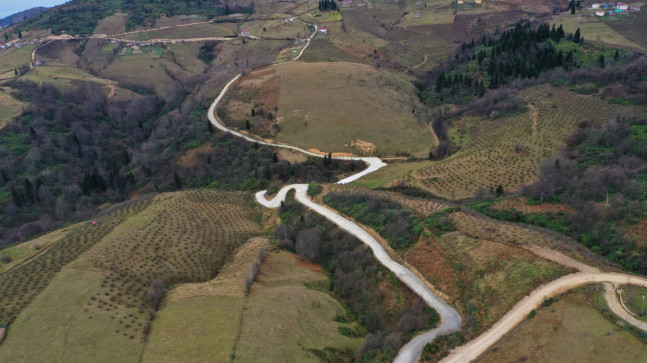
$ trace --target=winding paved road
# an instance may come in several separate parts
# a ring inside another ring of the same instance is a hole
[[[383,248],[370,234],[353,222],[341,216],[334,211],[309,199],[307,195],[308,184],[296,184],[283,187],[271,201],[266,198],[266,191],[256,192],[256,199],[262,205],[268,208],[279,208],[289,191],[294,189],[296,200],[315,212],[328,219],[369,246],[380,263],[389,269],[405,284],[414,291],[441,315],[442,323],[436,328],[417,336],[402,348],[395,360],[396,363],[412,363],[417,362],[425,345],[439,336],[459,331],[461,326],[461,317],[455,310],[436,295],[415,275],[403,266],[392,260]],[[477,358],[526,318],[529,312],[543,303],[545,299],[558,295],[572,288],[591,283],[600,283],[633,284],[647,287],[647,279],[624,274],[610,273],[602,273],[591,267],[580,263],[566,257],[555,256],[543,251],[545,255],[566,265],[580,269],[578,273],[567,275],[539,287],[518,303],[495,324],[479,337],[456,349],[441,362],[469,362]],[[220,130],[259,144],[298,151],[310,156],[319,157],[325,156],[294,146],[264,141],[227,128],[216,116],[215,109],[230,87],[239,79],[239,75],[229,81],[209,108],[208,117],[211,123]],[[332,156],[338,160],[359,160],[369,164],[365,170],[339,181],[340,184],[349,183],[381,168],[386,165],[381,159],[373,157],[352,157]],[[315,25],[315,30],[298,56],[291,61],[299,59],[318,30]],[[613,310],[617,307],[610,303]]]
[[[440,335],[448,334],[460,330],[462,320],[459,314],[450,306],[437,296],[414,274],[403,266],[393,261],[379,243],[367,232],[356,224],[324,206],[314,202],[307,197],[308,184],[296,184],[283,187],[271,201],[265,198],[266,191],[256,192],[256,198],[259,203],[268,208],[277,208],[285,198],[289,190],[294,189],[296,200],[315,212],[325,217],[369,246],[380,263],[393,272],[401,281],[415,292],[430,306],[440,314],[443,323],[434,329],[416,337],[401,349],[395,362],[408,363],[413,363],[417,361],[425,345]],[[295,150],[314,157],[324,157],[324,155],[316,153],[293,146],[263,141],[227,128],[217,117],[215,111],[217,106],[231,86],[239,79],[240,74],[228,82],[208,110],[208,117],[211,123],[218,129],[249,141],[264,145]],[[360,172],[339,181],[340,184],[349,183],[381,168],[387,165],[377,157],[356,157],[332,156],[337,160],[359,160],[368,164],[367,168]],[[313,34],[308,38],[306,44],[294,61],[299,59],[318,30],[315,24]]]

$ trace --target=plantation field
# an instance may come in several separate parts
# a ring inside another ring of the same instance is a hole
[[[119,211],[99,219],[99,227],[87,226],[92,232],[109,229],[106,234],[91,239],[71,233],[67,238],[72,246],[95,242],[94,246],[54,276],[48,287],[23,311],[9,328],[9,335],[0,347],[0,361],[36,361],[43,357],[50,357],[54,361],[74,361],[101,360],[137,361],[142,348],[143,337],[150,315],[149,309],[154,309],[157,303],[146,297],[152,282],[158,280],[168,287],[178,283],[211,280],[238,245],[250,236],[260,232],[260,216],[256,210],[251,195],[212,191],[188,191],[177,193],[161,194],[148,201],[150,205],[136,214],[129,215]],[[25,264],[0,276],[2,280],[10,273],[20,273]],[[15,287],[2,291],[13,291],[18,297],[21,290]],[[43,256],[51,255],[57,245],[53,245]],[[27,345],[34,348],[26,352],[23,348]],[[46,266],[33,259],[38,266]],[[121,347],[116,353],[114,346]]]
[[[251,21],[245,22],[240,25],[240,29],[249,31],[254,36],[265,38],[279,38],[283,39],[288,38],[298,38],[303,39],[309,37],[313,30],[308,27],[305,23],[297,20],[292,21],[288,20],[286,21],[280,19],[276,20],[271,20],[267,21],[261,20]]]
[[[523,297],[538,286],[570,272],[570,270],[554,263],[540,258],[525,250],[492,240],[475,238],[460,232],[450,232],[436,238],[423,239],[406,253],[406,261],[418,269],[430,283],[449,296],[458,305],[470,328],[474,333],[482,331],[495,322]]]
[[[425,155],[433,144],[433,139],[427,128],[416,117],[425,117],[419,104],[412,84],[388,73],[369,66],[350,63],[313,63],[295,62],[253,72],[240,81],[231,93],[225,108],[227,113],[226,120],[234,127],[242,128],[246,126],[245,120],[249,120],[252,132],[275,137],[277,141],[308,148],[314,148],[328,152],[345,152],[359,154],[392,155],[405,152],[417,155]],[[352,142],[359,139],[364,143]],[[255,115],[251,114],[253,107]]]
[[[645,50],[644,46],[628,39],[614,28],[611,24],[620,23],[625,21],[624,19],[612,22],[601,21],[596,17],[572,17],[569,13],[556,18],[550,23],[558,26],[562,24],[566,33],[575,33],[578,27],[585,40],[597,41],[611,45],[616,45],[624,47],[628,47],[639,50]]]
[[[7,93],[6,94],[5,89],[0,88],[0,128],[4,127],[11,119],[21,113],[22,108],[24,104],[23,102],[17,100]]]
[[[330,280],[317,265],[301,262],[296,255],[285,252],[276,252],[269,254],[262,266],[257,282],[252,285],[248,302],[243,315],[241,333],[236,352],[236,359],[245,362],[271,362],[284,361],[317,362],[321,361],[312,350],[321,351],[327,348],[356,351],[363,338],[353,338],[342,335],[339,328],[362,329],[354,323],[342,323],[335,321],[338,316],[347,316],[343,306],[327,293]]]
[[[344,62],[363,63],[367,63],[367,60],[354,56],[347,52],[343,51],[334,45],[328,36],[317,34],[310,42],[310,43],[299,60],[303,62]]]
[[[237,28],[235,23],[201,23],[183,26],[179,26],[162,29],[146,31],[140,31],[119,36],[124,39],[140,41],[145,41],[153,39],[182,39],[201,38],[214,37],[235,36],[237,32]]]
[[[13,48],[4,49],[0,53],[0,74],[3,74],[7,72],[12,71],[19,68],[24,64],[30,65],[29,64],[31,60],[31,55],[32,51],[37,47],[30,44],[19,49]]]
[[[126,22],[128,14],[119,12],[113,15],[112,15],[100,20],[94,30],[94,34],[117,34],[125,32],[126,28]]]
[[[111,85],[116,86],[116,82],[94,76],[75,67],[62,67],[40,66],[36,66],[33,71],[21,78],[27,79],[39,84],[42,83],[48,83],[57,86],[57,87],[68,88],[72,87],[76,81],[82,81],[98,83],[104,85]],[[120,90],[123,94],[127,90]],[[106,88],[106,95],[108,92]]]
[[[241,246],[229,262],[220,270],[215,278],[207,282],[182,284],[176,287],[167,294],[162,308],[158,313],[143,355],[143,362],[182,362],[227,361],[233,349],[240,326],[240,318],[245,301],[245,289],[244,284],[249,264],[257,260],[258,252],[263,248],[269,248],[269,240],[262,238],[253,238]],[[187,332],[178,336],[177,331]]]
[[[631,12],[628,16],[624,16],[617,21],[610,21],[606,24],[610,27],[631,41],[640,45],[645,49],[647,49],[647,41],[646,37],[647,33],[647,9],[643,5],[640,12]]]
[[[528,104],[528,111],[493,120],[482,118],[469,118],[454,122],[450,129],[461,148],[456,154],[413,172],[402,179],[407,183],[427,190],[434,194],[448,198],[466,198],[471,196],[480,188],[495,188],[501,184],[505,190],[512,191],[522,185],[532,182],[540,162],[554,155],[570,134],[574,132],[579,123],[587,121],[597,125],[615,118],[618,111],[616,107],[592,96],[582,95],[548,85],[541,85],[522,91],[521,95]]]
[[[13,321],[20,312],[40,293],[65,265],[73,261],[108,234],[118,225],[128,218],[138,213],[150,203],[149,199],[145,198],[137,201],[132,202],[112,213],[99,219],[101,223],[98,227],[93,227],[88,223],[68,234],[63,238],[55,242],[45,252],[18,266],[0,274],[0,291],[6,292],[0,295],[0,324]],[[0,348],[0,358],[4,349]],[[6,342],[1,347],[7,346]]]
[[[164,96],[167,92],[166,85],[170,83],[171,78],[164,68],[166,67],[172,71],[182,74],[185,72],[181,68],[165,58],[155,58],[149,54],[135,54],[131,55],[117,57],[104,69],[100,72],[100,77],[118,81],[119,82],[132,82],[144,85],[149,85],[153,87],[156,93]]]
[[[5,272],[46,251],[56,242],[60,241],[68,233],[73,229],[77,227],[82,227],[83,223],[79,224],[57,230],[40,237],[0,250],[0,256],[7,256],[11,257],[11,261],[7,263],[0,261],[0,273]]]
[[[199,74],[203,73],[207,66],[198,56],[199,52],[199,48],[204,44],[197,42],[188,42],[184,43],[178,42],[180,43],[168,44],[166,46],[166,50],[175,62],[187,71],[193,73]]]
[[[384,197],[391,199],[407,207],[416,213],[421,217],[425,217],[430,214],[452,206],[451,204],[444,201],[424,198],[412,198],[398,193],[386,191],[372,190],[364,187],[352,184],[332,184],[327,186],[327,190],[330,192],[338,192],[349,191],[365,193],[377,198]]]
[[[552,305],[540,307],[534,317],[523,322],[480,358],[478,362],[540,361],[544,362],[555,361],[642,362],[647,355],[647,346],[637,338],[608,320],[592,307],[587,299],[584,287],[558,297]]]

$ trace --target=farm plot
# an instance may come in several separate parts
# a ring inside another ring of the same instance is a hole
[[[534,180],[536,171],[541,161],[554,155],[558,149],[581,122],[587,121],[597,125],[615,118],[617,108],[592,96],[576,94],[564,89],[554,88],[548,85],[542,85],[522,91],[522,96],[529,105],[529,111],[514,115],[492,120],[482,118],[472,123],[470,128],[459,131],[465,135],[460,151],[446,159],[437,162],[418,170],[403,178],[406,183],[423,188],[434,194],[449,198],[466,198],[471,196],[480,188],[496,188],[499,184],[506,190],[513,190]]]
[[[9,337],[0,347],[0,361],[13,361],[17,359],[33,361],[48,357],[55,361],[73,361],[106,360],[136,361],[142,348],[142,339],[149,327],[152,311],[159,306],[162,287],[185,282],[208,281],[212,278],[240,243],[249,237],[260,232],[260,218],[251,196],[244,193],[230,193],[205,190],[163,194],[154,198],[148,207],[133,217],[123,219],[108,233],[95,239],[98,243],[62,271],[28,308],[23,311],[11,327]],[[100,220],[99,227],[89,227],[98,230],[106,223]],[[34,348],[24,352],[25,343]],[[57,327],[48,330],[42,327]],[[116,352],[114,346],[121,346]],[[159,291],[156,295],[149,291]]]
[[[474,14],[456,15],[454,23],[454,41],[459,42],[465,42],[475,38],[481,37],[486,34],[494,33],[496,29],[502,31],[515,25],[525,14],[523,10],[508,10],[481,14]]]
[[[43,59],[47,65],[58,66],[76,66],[79,59],[79,57],[75,52],[79,52],[79,42],[65,42],[55,41],[41,47],[37,50],[35,55],[37,59]]]
[[[617,21],[607,22],[608,26],[632,42],[640,45],[643,49],[647,49],[647,6],[643,6],[640,12],[632,13],[625,17]]]
[[[250,263],[257,261],[260,250],[269,248],[269,240],[262,238],[253,238],[240,247],[231,260],[220,270],[215,278],[207,282],[180,284],[167,294],[163,305],[157,315],[151,331],[150,337],[143,354],[142,362],[181,362],[228,361],[233,349],[240,325],[239,319],[245,302],[245,281]],[[178,336],[177,331],[185,332]]]
[[[100,77],[127,83],[133,83],[150,86],[154,89],[157,94],[164,95],[167,93],[167,85],[173,82],[165,68],[181,77],[183,77],[189,74],[177,65],[165,58],[154,58],[149,54],[134,54],[130,55],[117,57],[104,69],[99,73]]]
[[[237,33],[237,25],[234,23],[201,23],[199,24],[195,24],[183,26],[179,26],[162,29],[146,31],[140,31],[123,35],[123,39],[139,41],[144,41],[156,39],[186,39],[201,38],[216,37],[235,36]]]
[[[316,62],[343,62],[366,63],[368,62],[364,59],[358,58],[336,47],[328,37],[323,35],[318,35],[313,38],[308,46],[299,60],[305,62],[313,63]]]
[[[605,22],[600,20],[595,17],[580,17],[576,18],[567,15],[563,15],[555,19],[553,22],[556,26],[562,25],[566,33],[575,33],[578,27],[583,37],[587,40],[605,43],[612,46],[615,45],[636,49],[643,50],[646,43],[640,34],[645,32],[639,26],[641,17],[629,17],[614,21]],[[632,34],[632,40],[626,38],[624,34]],[[635,30],[627,31],[631,26],[632,29],[635,25],[637,27]],[[632,19],[636,22],[638,23],[633,24]],[[622,28],[622,32],[616,30]],[[646,15],[641,18],[647,18]]]
[[[246,362],[276,362],[280,361],[307,362],[320,362],[322,353],[328,350],[333,350],[352,355],[364,339],[354,334],[343,335],[342,331],[358,332],[363,330],[356,322],[339,322],[347,319],[347,311],[330,293],[330,280],[318,265],[302,261],[299,257],[291,253],[281,251],[269,254],[262,266],[257,282],[252,285],[247,305],[243,315],[240,339],[236,351],[236,359]]]
[[[479,358],[477,362],[498,362],[531,361],[535,362],[566,361],[634,362],[644,361],[647,354],[647,346],[631,334],[607,319],[589,303],[591,298],[587,298],[587,288],[578,288],[551,300],[538,309],[535,316],[526,320]]]
[[[0,291],[4,292],[0,297],[0,324],[12,322],[16,317],[48,284],[65,265],[73,261],[97,242],[106,236],[117,226],[129,217],[141,212],[150,202],[150,198],[133,202],[122,208],[100,219],[99,227],[94,227],[88,224],[81,228],[76,229],[52,245],[46,252],[15,268],[0,274]]]
[[[264,38],[278,38],[283,39],[287,38],[302,39],[307,38],[313,31],[304,23],[300,21],[278,19],[280,20],[272,20],[268,21],[260,20],[246,22],[240,25],[240,29],[249,31],[252,35]]]
[[[224,115],[226,122],[235,127],[249,130],[264,137],[275,137],[277,141],[309,148],[314,148],[328,152],[345,152],[359,154],[391,155],[401,153],[420,155],[427,153],[434,139],[418,117],[423,117],[424,112],[418,103],[413,85],[405,80],[386,72],[369,66],[351,63],[314,63],[294,62],[254,72],[241,80],[231,92],[219,114]]]
[[[365,193],[366,194],[377,197],[386,197],[404,205],[416,213],[421,216],[426,216],[433,213],[452,206],[451,204],[444,201],[427,199],[425,198],[415,198],[407,197],[401,194],[393,192],[373,190],[356,185],[348,184],[334,184],[327,186],[330,192],[339,192],[348,191]]]
[[[128,14],[124,13],[117,13],[100,20],[94,30],[94,34],[117,34],[125,32],[126,28],[126,23]]]
[[[81,81],[92,82],[107,85],[116,85],[116,82],[109,80],[93,76],[77,68],[69,67],[37,66],[28,74],[22,77],[22,78],[30,80],[36,83],[48,83],[60,87],[67,88],[72,87],[75,81]]]
[[[7,93],[5,88],[0,88],[0,128],[4,127],[12,118],[20,114],[23,106],[23,102],[17,100]]]
[[[1,52],[0,53],[0,75],[14,70],[19,68],[24,65],[29,65],[31,59],[31,55],[32,51],[37,47],[31,44],[18,49],[14,48],[10,48]]]

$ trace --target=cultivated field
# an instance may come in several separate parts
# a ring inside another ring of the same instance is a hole
[[[183,26],[177,26],[164,29],[145,31],[140,31],[123,35],[120,35],[120,38],[132,40],[143,41],[154,39],[183,39],[200,38],[215,37],[234,36],[237,32],[237,25],[234,23],[201,23],[199,24],[195,24]]]
[[[17,100],[7,93],[5,88],[0,88],[0,128],[4,127],[9,120],[21,113],[22,108],[24,104],[23,102]]]
[[[257,282],[252,286],[247,304],[243,316],[240,337],[236,350],[236,359],[245,362],[275,362],[280,361],[321,362],[316,352],[320,354],[326,349],[349,350],[353,353],[364,339],[348,337],[341,334],[340,328],[361,329],[354,323],[339,323],[339,316],[347,317],[345,308],[328,293],[330,280],[318,265],[301,262],[298,256],[285,252],[277,252],[269,255],[263,264]]]
[[[50,280],[42,279],[49,270],[53,276],[56,270],[46,267],[53,264],[65,265],[67,255],[72,260],[86,250],[81,256],[53,277],[45,290],[21,313],[10,327],[8,337],[0,347],[0,361],[36,361],[43,357],[50,357],[55,361],[79,362],[93,360],[137,361],[142,348],[144,332],[157,302],[148,297],[150,287],[156,279],[168,287],[178,283],[205,281],[212,279],[238,245],[251,236],[260,232],[260,217],[249,194],[211,191],[206,190],[164,194],[100,218],[98,228],[88,224],[83,230],[90,234],[71,233],[39,257],[0,276],[0,282],[10,285],[2,290],[11,292],[10,297],[24,297],[19,303],[36,294],[21,286],[44,285]],[[25,268],[35,264],[38,279],[36,283],[24,277],[30,276]],[[140,205],[139,212],[135,214],[129,210]],[[3,295],[3,307],[8,305],[7,298]],[[33,348],[28,351],[22,349],[27,345]],[[53,262],[42,261],[50,256]],[[16,274],[21,277],[12,279]]]
[[[584,39],[608,44],[612,46],[617,45],[623,47],[628,47],[639,50],[645,50],[644,46],[645,42],[638,42],[628,39],[620,32],[616,30],[616,26],[625,30],[629,27],[622,25],[629,20],[624,18],[606,22],[601,20],[596,17],[574,17],[569,14],[566,14],[554,19],[551,23],[558,26],[562,24],[566,33],[575,33],[578,27]],[[634,32],[640,32],[640,27],[636,26]],[[642,37],[636,37],[637,34],[629,33],[632,34],[634,39],[638,39]],[[633,22],[630,28],[634,29]]]
[[[412,85],[404,80],[369,66],[349,63],[310,63],[296,62],[253,72],[242,79],[230,93],[226,105],[226,120],[234,127],[245,128],[247,119],[253,132],[268,136],[273,135],[280,142],[327,151],[360,154],[391,155],[407,152],[418,155],[425,155],[433,144],[433,139],[427,128],[416,117],[424,118]]]
[[[181,284],[168,293],[153,325],[149,340],[144,349],[143,362],[201,362],[208,361],[215,362],[228,361],[236,340],[240,326],[240,318],[245,302],[245,288],[244,284],[249,264],[255,262],[260,250],[269,247],[269,240],[262,238],[253,238],[240,247],[230,261],[220,270],[215,278],[206,282]],[[178,331],[186,332],[179,335]]]
[[[647,49],[647,8],[643,5],[640,12],[635,13],[631,13],[627,16],[623,16],[616,21],[610,21],[606,24],[610,27],[631,41],[640,45],[643,49]]]
[[[464,118],[453,122],[449,133],[454,135],[455,143],[461,147],[457,153],[445,159],[415,171],[402,179],[407,183],[427,190],[434,194],[448,198],[466,198],[471,196],[480,188],[495,188],[501,184],[505,190],[514,191],[520,186],[533,181],[540,162],[554,155],[565,140],[576,128],[578,124],[584,121],[599,124],[614,119],[617,111],[616,107],[592,96],[582,95],[548,85],[541,85],[522,91],[521,95],[528,104],[528,111],[492,120],[485,118]]]
[[[58,87],[67,88],[72,87],[75,81],[82,81],[93,82],[106,85],[116,85],[116,82],[94,76],[77,68],[71,67],[62,67],[38,66],[28,74],[21,78],[27,79],[39,84],[42,83],[48,83]]]
[[[164,95],[168,92],[167,86],[171,83],[172,78],[164,68],[176,73],[180,76],[184,76],[188,73],[172,62],[164,58],[158,58],[151,54],[134,54],[130,55],[117,57],[104,69],[100,73],[100,77],[123,82],[132,82],[143,85],[151,85],[157,94]]]
[[[244,23],[240,25],[240,29],[249,31],[254,36],[266,38],[278,38],[282,39],[289,38],[307,38],[312,33],[313,29],[311,29],[303,22],[296,20],[288,20],[278,19],[276,20],[260,20],[244,22]]]
[[[14,48],[10,48],[0,51],[0,75],[1,75],[19,68],[26,63],[28,66],[31,60],[31,55],[32,51],[37,47],[31,44],[18,49]]]
[[[117,13],[113,15],[100,20],[94,30],[94,34],[117,34],[125,32],[126,28],[126,22],[128,14],[124,13]]]
[[[170,58],[180,66],[189,72],[199,74],[203,73],[208,66],[198,57],[199,49],[203,44],[199,42],[188,42],[182,43],[167,44],[165,49]]]
[[[525,361],[533,362],[568,361],[627,362],[642,362],[647,356],[647,346],[637,338],[608,320],[588,303],[584,287],[558,297],[552,305],[539,308],[533,318],[525,321],[505,337],[479,359],[479,362],[502,362]]]

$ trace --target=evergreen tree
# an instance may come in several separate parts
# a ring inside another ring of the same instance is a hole
[[[174,183],[175,189],[181,189],[182,187],[182,182],[177,172],[174,172]]]
[[[617,49],[614,55],[614,59],[616,62],[619,58],[619,52]]]
[[[578,27],[573,37],[573,42],[576,43],[580,43],[581,39],[581,35],[580,28]]]
[[[605,59],[604,54],[601,54],[598,61],[599,61],[600,67],[601,68],[605,68]]]

